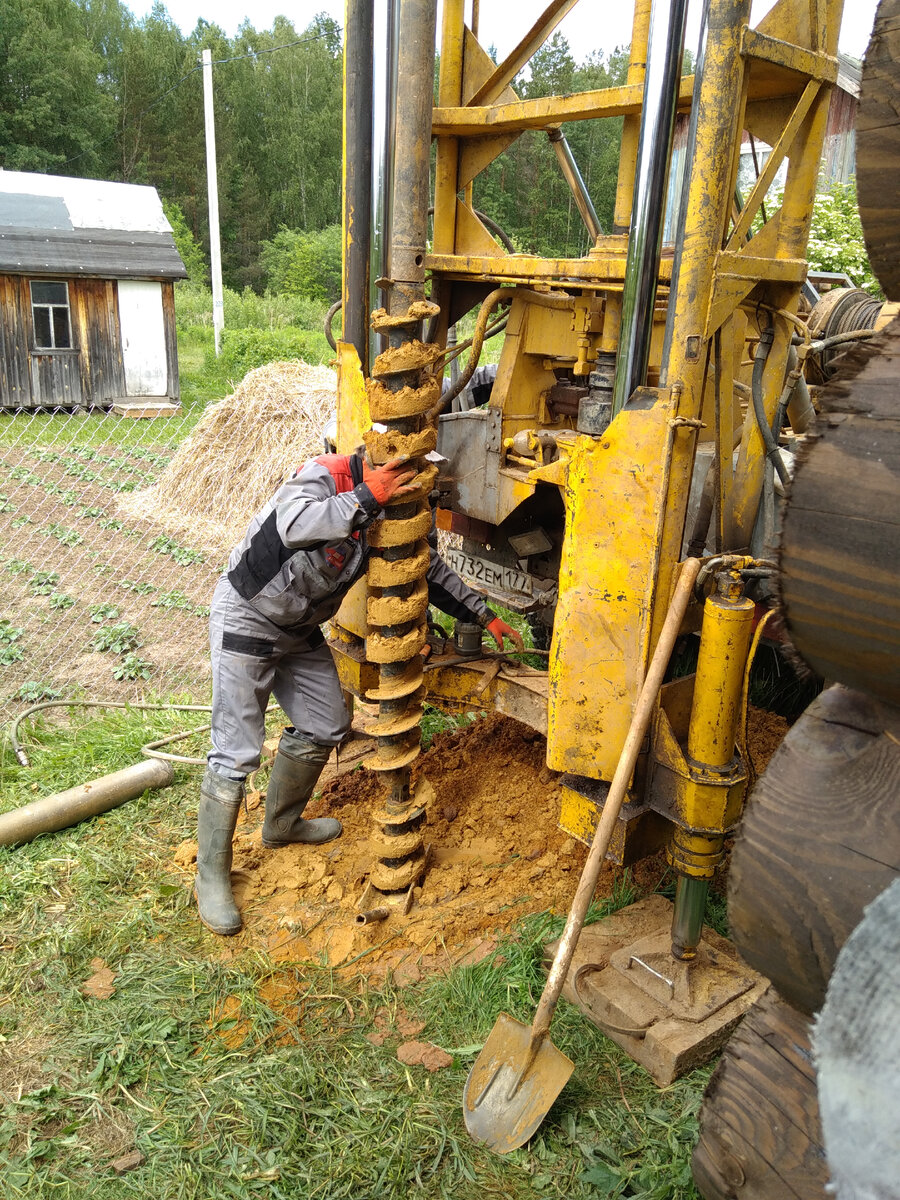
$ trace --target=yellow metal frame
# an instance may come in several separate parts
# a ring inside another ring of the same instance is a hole
[[[571,6],[571,0],[557,0],[505,61],[495,66],[466,24],[464,0],[444,0],[438,95],[432,126],[436,150],[433,244],[425,264],[442,311],[435,338],[444,345],[456,297],[484,296],[499,284],[567,295],[562,311],[523,294],[514,300],[490,407],[499,413],[501,447],[520,430],[565,429],[560,460],[548,465],[509,456],[501,464],[496,514],[495,523],[542,487],[559,486],[565,501],[565,529],[547,705],[548,763],[557,769],[601,782],[612,776],[683,552],[686,513],[697,444],[713,442],[717,478],[714,535],[721,552],[748,546],[763,482],[766,453],[752,416],[742,418],[750,355],[762,328],[771,325],[775,335],[763,376],[764,406],[771,420],[784,379],[806,271],[805,252],[833,82],[843,0],[780,0],[755,29],[749,28],[750,0],[711,0],[705,66],[696,95],[692,76],[680,81],[679,110],[692,112],[696,132],[679,273],[673,283],[672,251],[662,253],[648,382],[598,439],[575,433],[572,418],[551,420],[545,400],[556,366],[582,373],[599,352],[617,348],[651,0],[636,0],[628,79],[623,86],[567,96],[520,100],[509,83]],[[560,122],[624,116],[613,233],[600,236],[583,259],[558,259],[506,253],[475,213],[472,181],[525,130],[558,128]],[[674,820],[703,838],[724,831],[739,806],[745,780],[741,769],[692,764],[662,705],[655,728],[653,760],[680,780]],[[365,421],[358,363],[341,347],[340,430],[346,447]],[[739,213],[734,198],[743,129],[769,144],[773,151]],[[711,722],[728,725],[725,700],[701,679],[693,703]],[[771,180],[784,160],[789,162],[782,204],[762,209]],[[696,843],[697,862],[686,845],[678,869],[696,873],[710,846]],[[467,685],[443,677],[442,690],[463,700]],[[670,321],[667,359],[663,363],[663,328]],[[713,625],[703,638],[717,640]]]

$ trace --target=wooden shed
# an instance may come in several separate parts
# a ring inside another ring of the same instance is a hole
[[[154,187],[0,170],[0,408],[6,410],[103,407],[152,400],[155,405],[178,401],[179,393],[173,282],[187,275]]]

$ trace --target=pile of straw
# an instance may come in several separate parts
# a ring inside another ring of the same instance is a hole
[[[225,555],[241,538],[251,517],[301,462],[323,451],[322,432],[336,408],[336,375],[330,368],[298,362],[281,362],[252,369],[230,396],[211,404],[152,488],[123,498],[121,506],[133,515],[150,519],[170,531],[184,534]]]

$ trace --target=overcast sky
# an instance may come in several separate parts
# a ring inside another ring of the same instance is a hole
[[[291,20],[298,31],[304,30],[317,13],[325,12],[343,24],[344,0],[172,0],[166,0],[167,11],[186,35],[191,31],[200,17],[217,24],[231,37],[248,17],[257,31],[270,28],[275,17],[280,14]],[[633,5],[625,0],[581,0],[559,26],[568,39],[575,59],[580,60],[596,48],[609,51],[630,42]],[[546,0],[481,0],[479,40],[486,46],[495,45],[501,57],[509,52],[546,6]],[[839,48],[856,57],[863,57],[873,23],[876,0],[846,0]],[[688,34],[688,47],[695,42],[700,0],[691,0],[692,19]],[[125,0],[136,15],[143,16],[151,10],[152,0]],[[773,5],[773,0],[753,0],[753,23]]]

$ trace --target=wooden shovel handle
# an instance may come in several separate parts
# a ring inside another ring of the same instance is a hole
[[[557,951],[532,1024],[531,1043],[533,1047],[547,1034],[597,882],[616,822],[631,779],[653,708],[701,566],[700,559],[690,558],[683,563],[662,630],[639,694],[629,729]]]

